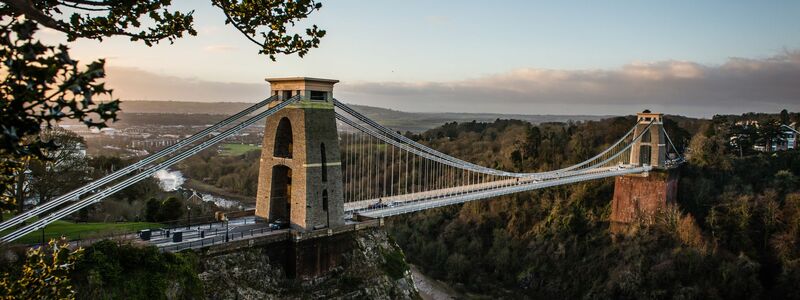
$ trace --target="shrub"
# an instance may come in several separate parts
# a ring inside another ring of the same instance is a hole
[[[392,278],[396,280],[402,278],[409,269],[410,269],[408,265],[405,261],[404,255],[401,251],[397,250],[393,250],[391,251],[383,252],[384,262],[382,265],[383,270]]]

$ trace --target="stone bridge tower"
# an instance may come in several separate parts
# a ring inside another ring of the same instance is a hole
[[[637,123],[634,132],[634,137],[639,136],[652,121],[652,125],[648,130],[649,132],[642,135],[642,138],[633,145],[631,151],[630,164],[637,165],[647,164],[657,168],[664,168],[666,157],[666,141],[665,134],[663,130],[663,114],[659,113],[654,113],[647,110],[637,114]]]
[[[289,221],[292,228],[306,231],[316,229],[344,225],[342,174],[337,131],[333,101],[333,86],[338,80],[298,77],[292,78],[275,78],[267,79],[271,86],[271,93],[278,96],[280,102],[300,94],[300,101],[287,107],[267,118],[261,155],[256,202],[256,216],[272,221],[282,219]],[[274,101],[271,106],[277,105]]]
[[[652,171],[640,174],[632,174],[616,177],[614,193],[612,202],[611,227],[612,232],[622,232],[626,229],[628,224],[641,221],[648,223],[652,222],[655,215],[666,208],[670,204],[676,203],[678,184],[678,170],[666,165],[667,140],[663,128],[663,114],[646,111],[637,114],[637,122],[634,132],[634,137],[639,135],[652,121],[652,126],[643,134],[641,139],[632,146],[631,151],[630,164],[638,166],[646,164],[654,167]]]

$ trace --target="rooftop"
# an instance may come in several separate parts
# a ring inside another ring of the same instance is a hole
[[[308,77],[284,77],[280,78],[266,78],[265,80],[271,83],[274,82],[283,82],[298,81],[317,82],[326,83],[330,83],[334,84],[339,82],[339,80]]]

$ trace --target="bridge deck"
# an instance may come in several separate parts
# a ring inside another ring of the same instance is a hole
[[[580,173],[575,175],[547,180],[533,180],[508,183],[508,180],[486,183],[475,186],[476,190],[466,191],[462,193],[450,194],[434,198],[422,198],[423,194],[429,193],[417,193],[421,198],[410,197],[386,207],[367,209],[363,206],[361,211],[353,205],[348,213],[374,218],[380,218],[444,206],[495,197],[513,193],[521,192],[589,180],[646,172],[650,171],[653,167],[647,166],[630,168],[617,167],[600,169],[596,171]],[[379,199],[373,199],[372,204],[377,203]]]
[[[183,236],[182,242],[173,242],[171,238],[162,233],[158,234],[147,243],[157,246],[161,252],[176,252],[189,249],[203,249],[210,248],[214,251],[226,251],[238,248],[251,246],[255,243],[261,244],[292,240],[296,242],[374,227],[383,225],[379,220],[358,222],[350,222],[345,225],[332,228],[326,228],[305,232],[288,229],[280,229],[274,230],[269,228],[268,224],[259,222],[253,217],[231,220],[227,227],[222,223],[205,224],[183,228],[173,229],[173,232],[181,232]],[[200,231],[206,232],[201,238]]]

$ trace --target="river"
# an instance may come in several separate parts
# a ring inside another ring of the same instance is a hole
[[[241,206],[239,201],[226,199],[218,196],[205,193],[183,187],[181,186],[185,183],[185,178],[180,171],[172,171],[164,169],[156,172],[153,176],[155,178],[159,181],[159,186],[165,191],[175,191],[181,188],[197,193],[205,202],[212,202],[220,208],[233,208]]]
[[[415,265],[411,265],[411,270],[412,278],[419,292],[420,297],[424,300],[436,300],[457,299],[462,298],[460,294],[455,291],[445,283],[431,278],[422,273]]]

